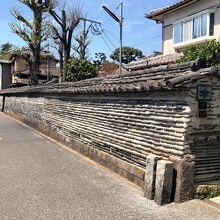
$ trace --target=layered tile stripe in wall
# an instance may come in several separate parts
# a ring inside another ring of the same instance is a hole
[[[4,90],[0,94],[5,96],[4,113],[15,115],[38,126],[42,130],[46,130],[65,138],[65,142],[77,141],[87,147],[97,149],[140,168],[145,168],[147,155],[151,153],[159,156],[167,160],[177,157],[181,160],[195,160],[195,184],[220,182],[220,111],[219,107],[220,89],[218,74],[211,69],[192,70],[192,63],[187,64],[162,66],[139,71],[134,71],[121,76],[112,76],[104,78],[96,78],[80,82],[36,87]],[[212,100],[207,103],[207,118],[198,118],[197,84],[212,85]],[[143,182],[143,174],[138,175]],[[139,185],[144,185],[141,181]]]
[[[11,97],[6,100],[5,111],[11,111],[21,115],[22,117],[39,125],[52,129],[56,132],[70,138],[76,139],[104,151],[109,153],[138,166],[145,167],[146,157],[150,152],[167,157],[168,157],[172,151],[175,155],[182,156],[187,153],[188,146],[184,142],[185,125],[189,120],[190,109],[183,102],[179,101],[169,103],[162,100],[152,100],[152,97],[147,97],[151,100],[137,100],[127,99],[111,100],[102,98],[93,100],[71,100],[67,98],[60,99],[56,99],[48,97],[46,99],[40,98],[23,98]]]

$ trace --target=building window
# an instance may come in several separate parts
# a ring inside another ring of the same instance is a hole
[[[201,36],[206,36],[207,34],[207,26],[208,14],[204,14],[206,15],[202,15],[200,18],[201,26]]]
[[[185,41],[187,41],[191,40],[191,22],[189,21],[185,22],[184,21],[183,28],[184,26],[183,33],[183,40]]]
[[[214,34],[214,28],[215,18],[215,14],[214,13],[210,13],[210,23],[209,32],[210,36],[213,36]]]
[[[174,25],[174,43],[178,43],[182,42],[182,23],[181,23]]]
[[[193,39],[200,37],[200,28],[201,30],[200,25],[200,19],[199,18],[195,18],[194,20],[193,18]]]
[[[207,24],[208,14],[204,14],[204,15],[197,17],[193,19],[193,39],[198,38],[204,36],[208,35],[207,34]]]
[[[184,19],[184,21],[174,24],[174,44],[191,41],[191,40],[196,39],[207,36],[213,36],[214,34],[214,26],[215,14],[213,13],[206,13],[191,17],[188,19]]]

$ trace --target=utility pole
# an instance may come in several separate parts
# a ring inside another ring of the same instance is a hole
[[[121,11],[120,16],[120,24],[119,22],[120,26],[120,60],[119,73],[121,76],[122,72],[122,49],[123,41],[122,43],[123,37],[123,32],[122,34],[123,30],[123,2],[120,2]]]
[[[87,35],[86,32],[86,22],[90,22],[91,24],[95,23],[93,24],[97,24],[101,25],[101,23],[96,21],[85,18],[81,18],[79,19],[83,21],[83,29],[82,38],[82,42],[81,49],[80,47],[82,57],[80,58],[85,59],[85,55],[86,55],[85,51],[86,35]]]
[[[123,74],[122,73],[122,52],[123,52],[122,50],[123,46],[122,48],[123,42],[122,43],[123,33],[123,18],[124,20],[123,15],[123,2],[120,2],[120,6],[119,4],[120,10],[120,18],[117,17],[119,16],[117,16],[110,10],[105,6],[102,6],[105,11],[119,24],[120,28],[120,47],[119,62],[119,75]]]
[[[82,46],[82,53],[81,56],[82,54],[82,59],[85,59],[85,50],[86,36],[86,19],[83,19],[83,24],[84,22],[83,27],[83,39],[82,43],[83,41]]]
[[[49,49],[50,51],[50,46],[48,42],[47,48],[48,52],[47,50],[48,53],[47,58],[47,81],[51,80],[50,79],[50,54]]]

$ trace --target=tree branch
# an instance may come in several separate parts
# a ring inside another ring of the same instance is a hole
[[[14,22],[15,23],[12,23],[10,24],[12,31],[20,37],[30,45],[32,45],[32,41],[30,36],[28,34],[28,30],[23,26],[19,26],[18,24]]]
[[[31,0],[19,0],[20,2],[26,5],[27,5],[30,9],[32,5],[30,4],[33,3],[29,1]]]
[[[57,29],[56,27],[52,26],[51,27],[51,28],[54,34],[56,39],[58,38],[63,44],[64,42],[64,41],[61,35]]]
[[[62,21],[61,17],[59,17],[57,13],[53,10],[49,10],[49,12],[56,22],[61,26],[62,26],[62,22],[61,19]]]
[[[25,19],[17,9],[12,9],[11,12],[12,16],[16,18],[16,19],[24,24],[31,29],[33,28],[31,23]]]

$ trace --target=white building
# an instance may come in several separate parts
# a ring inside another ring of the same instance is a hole
[[[0,60],[0,90],[5,89],[10,87],[12,82],[11,65],[11,61],[5,60]]]
[[[162,53],[165,55],[183,51],[186,46],[193,44],[201,44],[206,42],[212,39],[220,39],[220,0],[182,0],[175,4],[168,6],[164,8],[156,9],[146,14],[146,18],[154,20],[158,23],[162,24]]]

